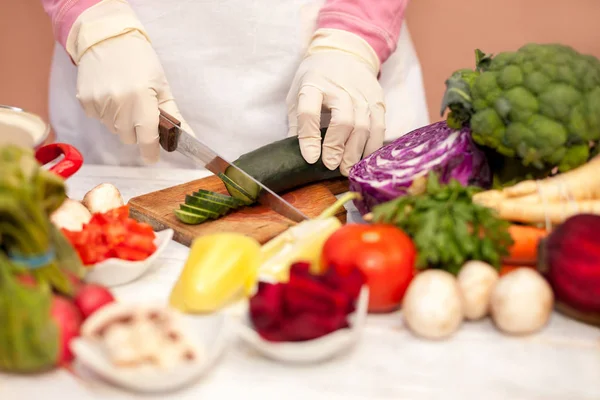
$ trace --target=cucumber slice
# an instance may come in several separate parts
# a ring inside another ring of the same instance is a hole
[[[220,215],[223,215],[233,208],[226,205],[218,202],[203,198],[196,197],[192,195],[186,195],[185,200],[185,204],[200,208],[200,209],[207,210],[214,212]]]
[[[222,195],[218,193],[207,191],[198,191],[193,193],[193,197],[203,198],[230,206],[231,208],[235,208],[239,207],[243,205],[240,201],[233,197],[232,196]]]
[[[200,208],[185,204],[180,204],[180,209],[187,212],[201,216],[205,216],[210,219],[216,219],[220,217],[220,214],[217,213],[209,210],[205,210]]]
[[[223,174],[218,174],[219,178],[222,180],[228,191],[232,196],[242,202],[246,205],[249,205],[255,202],[255,197],[253,197],[248,193],[228,176]]]
[[[194,225],[199,224],[205,221],[209,218],[208,217],[191,213],[180,209],[178,210],[174,210],[175,215],[178,220],[186,224]]]

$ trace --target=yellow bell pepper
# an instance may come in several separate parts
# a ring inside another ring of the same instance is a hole
[[[169,302],[171,306],[185,313],[206,313],[216,311],[243,296],[248,296],[253,290],[256,284],[258,268],[261,262],[261,247],[259,242],[247,236],[236,233],[218,233],[199,237],[193,241],[188,258],[180,275],[171,292]]]
[[[292,227],[263,245],[261,251],[263,261],[258,272],[260,279],[270,281],[285,282],[289,281],[289,269],[294,262],[304,261],[309,262],[313,273],[318,273],[322,271],[321,260],[322,250],[325,242],[333,232],[343,225],[334,215],[345,203],[360,196],[352,192],[343,196],[335,203],[315,219],[304,221]]]

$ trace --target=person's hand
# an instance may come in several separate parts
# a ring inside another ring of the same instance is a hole
[[[99,120],[125,144],[138,144],[142,159],[149,164],[159,160],[159,107],[182,122],[182,128],[191,131],[181,115],[176,105],[159,59],[153,48],[140,23],[126,2],[118,0],[105,0],[82,13],[75,23],[71,31],[67,45],[67,50],[78,67],[77,86],[77,96],[85,112],[88,116]]]
[[[309,163],[315,163],[321,155],[325,166],[333,170],[339,166],[342,174],[347,176],[349,169],[364,156],[368,155],[382,146],[385,134],[385,108],[383,91],[377,79],[380,63],[376,54],[367,42],[353,33],[334,29],[318,29],[314,35],[305,57],[299,67],[287,97],[289,128],[289,136],[298,136],[303,157]],[[331,111],[331,120],[323,142],[321,142],[320,121],[322,106]]]

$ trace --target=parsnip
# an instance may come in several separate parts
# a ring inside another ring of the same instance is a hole
[[[531,180],[521,182],[513,186],[506,188],[501,191],[495,190],[491,190],[479,193],[474,196],[473,200],[479,204],[485,205],[503,200],[514,199],[522,203],[537,204],[544,202],[551,203],[573,201],[600,199],[600,157],[596,157],[587,163],[570,171],[545,179],[539,181]]]
[[[544,223],[548,221],[553,224],[557,224],[561,223],[568,218],[574,215],[583,213],[596,214],[600,215],[600,199],[598,200],[588,200],[572,202],[548,203],[544,204],[540,203],[529,203],[518,200],[505,200],[501,202],[482,204],[497,211],[500,218],[511,221],[526,223]]]

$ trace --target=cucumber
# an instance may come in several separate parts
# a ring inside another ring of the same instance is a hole
[[[233,197],[212,192],[207,193],[198,191],[193,193],[193,197],[202,198],[213,201],[219,203],[227,205],[232,208],[236,208],[243,205],[239,200]]]
[[[209,199],[196,197],[192,195],[186,195],[185,200],[185,204],[189,205],[205,210],[211,211],[221,215],[227,214],[226,213],[233,208],[225,204],[214,201]]]
[[[311,183],[341,177],[340,169],[330,170],[324,165],[321,158],[314,164],[310,164],[304,160],[300,150],[299,142],[297,137],[289,137],[264,146],[253,151],[243,155],[232,163],[272,190],[277,193],[284,192],[291,189]],[[255,200],[258,196],[258,186],[252,181],[248,179],[235,168],[229,167],[224,174],[233,181]],[[321,129],[321,136],[324,137],[326,129]],[[232,196],[237,197],[231,191]]]
[[[185,211],[181,209],[177,210],[174,210],[175,216],[176,214],[177,219],[186,224],[198,224],[204,222],[208,217],[186,211]]]
[[[298,138],[293,136],[269,144],[239,157],[233,164],[238,167],[275,192],[279,193],[308,184],[342,177],[339,168],[332,170],[328,169],[320,158],[315,164],[310,164],[304,160],[301,153]],[[251,205],[256,201],[259,195],[259,187],[253,180],[249,179],[237,169],[233,167],[229,167],[224,174],[217,175],[223,182],[230,196],[201,189],[190,195],[186,195],[185,204],[180,205],[181,209],[175,211],[177,217],[185,223],[199,223],[222,216],[228,212],[245,205]],[[326,132],[325,128],[321,130],[322,139]]]
[[[247,205],[249,205],[255,202],[256,198],[253,197],[242,188],[233,181],[227,176],[221,173],[217,175],[223,182],[226,188],[231,195],[232,196]]]
[[[201,216],[205,216],[209,219],[216,219],[220,217],[220,214],[214,212],[189,205],[185,204],[180,204],[180,209],[187,212]]]

